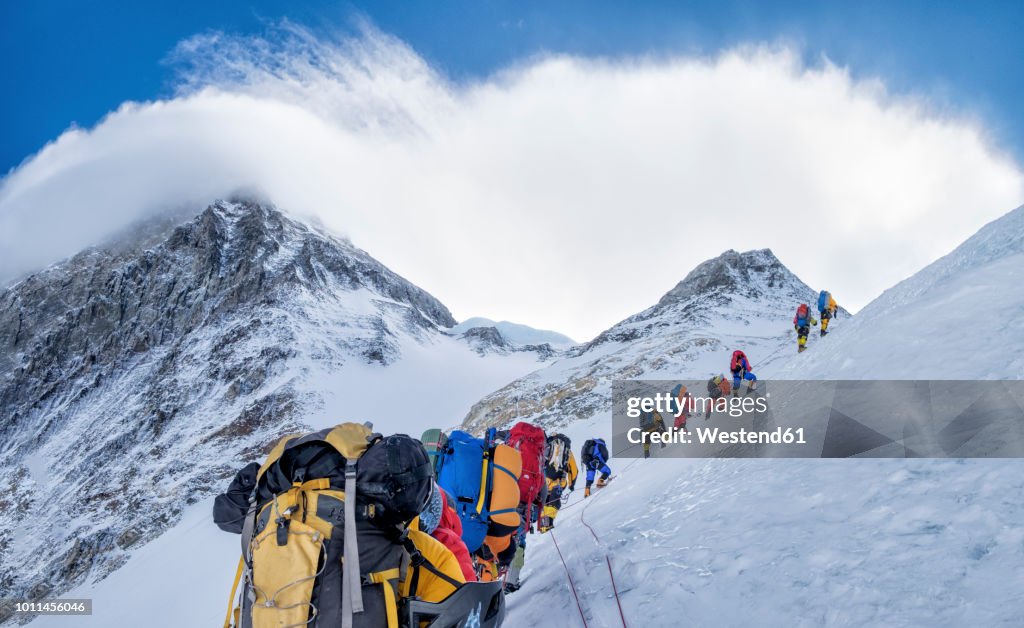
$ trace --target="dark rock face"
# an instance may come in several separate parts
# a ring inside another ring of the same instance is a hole
[[[458,336],[481,356],[491,354],[534,353],[540,361],[546,361],[558,356],[560,352],[547,343],[540,344],[516,345],[509,342],[496,327],[490,326],[472,327]]]
[[[474,327],[461,334],[460,338],[469,344],[478,354],[483,355],[494,352],[503,353],[507,353],[513,350],[513,348],[495,327]]]
[[[775,256],[768,248],[742,253],[730,250],[718,257],[700,264],[660,300],[656,308],[664,308],[696,295],[711,295],[717,293],[733,293],[751,297],[757,297],[774,288],[781,287],[792,278],[792,274]]]
[[[217,492],[242,460],[255,456],[282,434],[301,430],[303,413],[318,402],[303,386],[302,358],[335,368],[351,360],[386,366],[401,357],[400,337],[422,338],[456,324],[448,310],[432,296],[403,279],[348,242],[330,237],[263,205],[240,201],[216,203],[185,223],[142,238],[91,249],[0,291],[0,565],[0,597],[19,597],[44,589],[55,596],[89,577],[103,576],[126,560],[126,551],[155,537],[176,521],[182,509]]]

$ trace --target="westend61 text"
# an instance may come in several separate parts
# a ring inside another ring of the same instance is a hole
[[[650,443],[655,444],[688,444],[692,443],[709,444],[806,444],[804,428],[778,428],[766,431],[750,430],[743,428],[736,430],[724,430],[720,428],[696,427],[691,431],[672,427],[664,432],[657,431],[648,432],[639,427],[630,429],[627,433],[627,439],[632,444]]]

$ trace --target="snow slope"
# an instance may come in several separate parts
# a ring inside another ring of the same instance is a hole
[[[211,522],[212,501],[211,497],[188,508],[175,526],[152,542],[136,550],[123,566],[101,581],[84,584],[62,595],[66,599],[93,599],[93,615],[75,617],[41,616],[31,622],[32,628],[108,628],[144,625],[156,628],[174,628],[220,626],[227,608],[229,592],[240,552],[239,537],[222,532]]]
[[[646,460],[612,460],[618,478],[589,501],[574,500],[558,519],[555,536],[577,589],[587,624],[583,624],[561,560],[550,536],[530,536],[524,587],[509,599],[511,625],[622,626],[605,560],[609,558],[628,626],[863,626],[1013,626],[1024,612],[1024,468],[1022,460],[691,460],[667,458],[671,447]],[[831,334],[800,356],[786,350],[766,361],[761,377],[804,379],[953,378],[985,379],[1022,378],[1024,284],[1024,211],[1023,207],[990,224],[949,255],[891,289],[852,318],[840,317]],[[591,435],[610,436],[610,421],[596,413],[567,427],[577,449]],[[582,523],[593,526],[597,540]]]
[[[622,627],[605,558],[609,558],[628,626],[1018,626],[1024,603],[1024,483],[1017,460],[689,460],[687,459],[613,460],[619,476],[589,500],[571,502],[556,521],[555,536],[575,584],[589,627]],[[509,626],[584,626],[551,535],[533,535],[529,537],[523,589],[509,597]],[[594,528],[597,539],[582,525],[581,519]]]
[[[851,319],[840,319],[825,341],[800,356],[787,357],[762,374],[779,379],[1024,379],[1024,207],[1020,207],[987,225],[952,252],[879,296]]]
[[[628,626],[908,626],[1017,625],[1024,607],[1024,541],[1024,480],[1019,463],[997,460],[695,460],[664,458],[656,448],[651,460],[612,460],[617,479],[587,502],[582,499],[583,478],[556,522],[555,535],[591,628],[622,626],[604,558],[609,556]],[[135,625],[140,617],[155,628],[211,625],[223,616],[238,549],[238,537],[221,532],[209,521],[209,501],[190,507],[177,527],[143,548],[107,580],[68,592],[67,597],[90,597],[95,600],[92,618],[38,618],[31,626],[99,628]],[[550,535],[529,535],[523,589],[508,597],[508,628],[584,626]],[[604,424],[583,421],[568,428],[575,450]],[[156,614],[170,600],[189,600]],[[596,530],[597,542],[581,522],[581,518]]]

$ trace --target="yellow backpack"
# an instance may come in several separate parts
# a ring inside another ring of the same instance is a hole
[[[231,594],[232,605],[240,582],[243,586],[237,607],[229,607],[224,628],[282,628],[293,626],[316,628],[360,628],[364,627],[397,628],[400,582],[406,577],[410,561],[422,559],[405,526],[423,507],[433,482],[430,462],[420,442],[400,434],[385,438],[360,424],[346,423],[320,432],[285,437],[273,448],[257,474],[257,484],[242,531],[242,553]]]

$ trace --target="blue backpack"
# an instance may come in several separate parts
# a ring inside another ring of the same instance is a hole
[[[819,294],[818,303],[817,302],[819,312],[824,312],[828,305],[830,297],[830,293],[826,290],[822,290]]]
[[[493,445],[495,431],[492,427],[484,438],[476,438],[466,432],[459,430],[453,431],[449,436],[445,447],[438,457],[437,483],[454,497],[454,509],[460,518],[463,528],[462,539],[471,553],[480,548],[488,534],[499,535],[507,533],[505,525],[498,521],[492,522],[492,517],[516,512],[518,493],[505,499],[495,499],[492,491],[495,481],[495,471],[502,472],[511,477],[513,484],[518,482],[518,477],[495,460],[491,460],[496,449]],[[506,447],[498,444],[497,449]],[[509,503],[496,504],[500,501]]]

